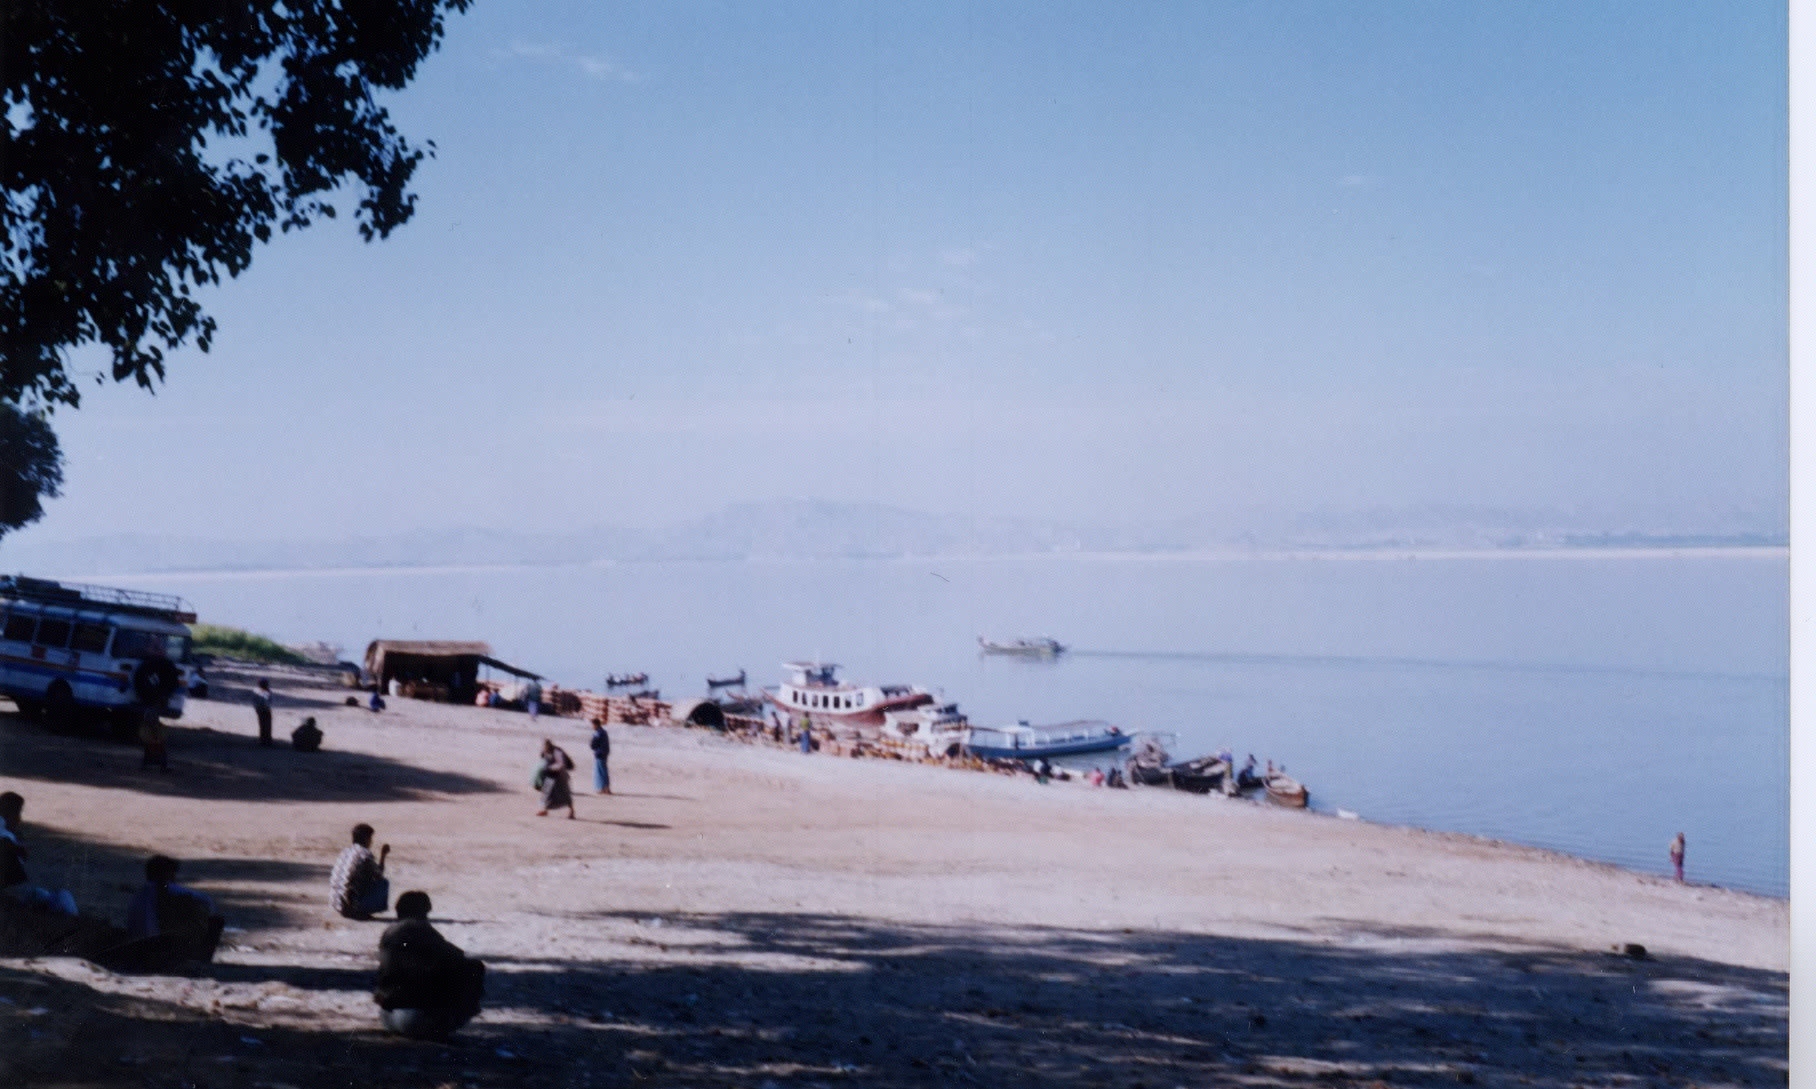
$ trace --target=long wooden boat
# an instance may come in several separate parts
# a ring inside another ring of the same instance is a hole
[[[1225,783],[1229,773],[1229,764],[1217,756],[1208,756],[1167,766],[1164,770],[1168,773],[1172,785],[1177,789],[1191,793],[1204,794],[1225,790]]]
[[[1282,773],[1277,773],[1266,778],[1264,783],[1267,800],[1272,803],[1291,808],[1305,808],[1308,804],[1308,790],[1295,779]]]
[[[1051,726],[1031,726],[1025,722],[999,727],[972,727],[966,747],[971,754],[985,758],[1030,759],[1109,751],[1127,746],[1132,739],[1117,727],[1101,721],[1077,721]]]
[[[1029,657],[1054,657],[1065,651],[1066,647],[1051,637],[1020,638],[1004,642],[990,640],[980,634],[978,641],[981,651],[988,654],[1019,655]]]

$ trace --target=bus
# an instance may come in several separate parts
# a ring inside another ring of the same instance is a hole
[[[0,691],[27,717],[41,717],[54,728],[69,728],[83,717],[106,717],[123,733],[133,728],[147,709],[164,718],[180,718],[194,672],[190,654],[193,609],[179,597],[13,575],[0,577]]]

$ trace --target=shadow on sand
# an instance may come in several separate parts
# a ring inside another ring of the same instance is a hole
[[[148,847],[136,848],[96,841],[33,822],[28,800],[24,823],[24,841],[30,850],[29,873],[34,884],[70,890],[83,914],[124,926],[127,903],[143,883],[146,858],[158,851],[155,828],[145,830]],[[234,928],[264,928],[286,925],[301,912],[319,912],[326,897],[332,856],[318,864],[253,858],[180,858],[179,883],[204,889]]]
[[[1164,1089],[1178,1085],[1475,1085],[1558,1089],[1586,1085],[1785,1084],[1787,976],[1684,958],[1634,959],[1581,951],[1441,952],[1420,935],[1354,931],[1343,944],[1219,938],[1168,932],[912,926],[819,915],[746,914],[639,919],[602,912],[598,921],[663,951],[657,962],[492,959],[486,1012],[450,1045],[411,1043],[370,1031],[332,1032],[260,1022],[254,1010],[235,1023],[166,1005],[106,996],[79,984],[0,965],[0,1082],[144,1085],[347,1084],[383,1068],[387,1084],[486,1086],[1042,1086]],[[215,966],[218,980],[280,980],[297,988],[358,994],[370,985],[369,970]],[[81,1011],[54,1021],[29,1009]]]
[[[322,752],[298,753],[284,741],[262,748],[253,737],[219,732],[208,728],[170,724],[168,744],[171,772],[141,768],[140,746],[92,736],[53,733],[38,723],[17,714],[0,714],[0,777],[59,782],[193,798],[271,801],[401,801],[436,795],[497,792],[495,783],[458,773],[426,769],[382,757],[332,750],[332,736]]]

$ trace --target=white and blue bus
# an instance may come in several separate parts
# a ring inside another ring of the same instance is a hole
[[[182,599],[172,596],[16,576],[0,576],[0,691],[28,717],[42,716],[54,728],[68,728],[85,716],[106,716],[124,730],[149,708],[161,717],[180,718],[193,672],[190,656],[192,610]]]

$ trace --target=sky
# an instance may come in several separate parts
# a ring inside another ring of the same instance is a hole
[[[176,352],[160,390],[89,386],[80,409],[55,414],[67,461],[65,494],[19,542],[143,532],[212,537],[333,537],[448,526],[661,525],[753,499],[876,501],[930,512],[1099,521],[1430,506],[1536,509],[1607,528],[1782,528],[1787,517],[1786,31],[1784,6],[1770,3],[612,4],[484,0],[459,17],[411,87],[385,101],[405,132],[437,147],[417,177],[418,214],[388,241],[362,244],[347,217],[273,242],[240,278],[203,296],[221,328],[211,352]]]

